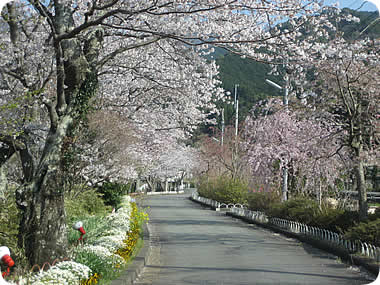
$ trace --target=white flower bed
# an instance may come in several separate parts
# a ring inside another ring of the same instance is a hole
[[[115,254],[105,247],[104,246],[96,245],[83,245],[85,246],[80,246],[75,249],[75,255],[79,255],[89,253],[89,254],[93,254],[103,261],[107,266],[111,267],[115,267],[115,265],[120,264],[118,265],[125,264],[125,263],[124,259],[120,256],[116,254]]]
[[[114,228],[128,232],[130,229],[130,225],[129,221],[130,221],[131,210],[130,208],[124,209],[126,208],[121,208],[117,211],[107,216],[106,219],[109,224],[112,228]]]
[[[79,284],[81,280],[87,280],[91,275],[91,270],[88,266],[78,263],[70,261],[64,261],[57,264],[46,271],[41,271],[36,275],[32,276],[29,281],[29,284],[38,285],[52,284],[57,285],[70,285]]]
[[[109,226],[107,231],[102,232],[101,236],[90,244],[88,243],[82,246],[78,246],[74,251],[74,260],[76,255],[95,255],[104,263],[111,267],[119,266],[125,264],[124,258],[114,253],[118,249],[124,246],[123,240],[125,240],[127,234],[130,229],[130,221],[132,208],[131,205],[131,199],[129,196],[125,196],[122,201],[120,209],[113,213],[105,217],[106,222]],[[18,282],[19,285],[27,285],[31,284],[36,285],[75,285],[80,284],[80,281],[88,279],[93,273],[90,268],[91,264],[87,265],[72,261],[64,261],[58,263],[46,271],[40,271],[39,273],[23,279]]]
[[[99,245],[107,249],[112,252],[114,252],[118,249],[123,247],[124,245],[123,239],[124,241],[126,237],[126,233],[125,232],[121,232],[120,234],[111,235],[102,237],[97,240],[94,244],[95,245]]]

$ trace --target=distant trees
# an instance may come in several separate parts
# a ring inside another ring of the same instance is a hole
[[[260,63],[248,58],[245,58],[235,54],[229,53],[216,59],[216,63],[218,64],[220,71],[220,78],[222,82],[222,87],[227,90],[232,94],[232,101],[234,94],[234,88],[235,84],[239,85],[237,91],[239,98],[239,122],[243,122],[245,117],[248,115],[250,110],[254,104],[272,95],[272,88],[265,81],[270,71],[270,64]],[[223,104],[225,111],[225,118],[226,124],[233,124],[234,116],[234,106],[227,104]]]

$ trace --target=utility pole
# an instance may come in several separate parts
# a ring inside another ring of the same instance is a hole
[[[222,115],[221,113],[222,117],[222,122],[221,137],[221,146],[223,146],[224,142],[224,131],[225,127],[224,114],[224,108],[222,108]]]
[[[238,98],[237,89],[239,86],[239,84],[235,84],[234,100],[235,108],[235,114],[236,112],[235,121],[235,138],[237,138],[238,132],[238,104],[239,106],[238,102]]]
[[[285,162],[285,166],[283,166],[282,171],[282,201],[287,201],[288,195],[288,165],[287,167],[288,162],[286,160]],[[275,83],[268,79],[266,79],[266,82],[272,86],[276,88],[284,91],[283,98],[283,103],[286,109],[288,109],[288,77],[286,74],[285,81],[285,87],[283,87]]]
[[[236,151],[232,152],[232,157],[233,173],[233,178],[235,179],[237,173],[238,163],[238,109],[239,103],[237,89],[239,85],[237,84],[235,84],[235,91],[234,95],[235,101],[234,99],[235,105],[235,150]]]

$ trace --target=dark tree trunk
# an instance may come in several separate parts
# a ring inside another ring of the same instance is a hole
[[[60,162],[62,142],[73,120],[68,116],[61,119],[56,130],[50,132],[48,136],[43,154],[34,176],[24,183],[24,187],[17,191],[17,203],[22,212],[22,218],[20,223],[19,240],[19,246],[24,248],[30,265],[37,264],[41,266],[44,262],[51,262],[55,259],[67,256],[67,233],[65,217],[64,202],[64,189],[62,181],[62,175],[60,172]],[[30,165],[27,161],[23,161],[23,164]]]
[[[367,194],[367,190],[365,177],[364,168],[364,164],[362,160],[359,155],[358,155],[355,162],[354,173],[355,173],[356,183],[358,193],[359,203],[359,218],[361,221],[365,221],[368,217],[368,211]]]
[[[359,117],[350,121],[351,132],[350,141],[351,147],[353,151],[354,172],[358,194],[359,202],[359,217],[360,221],[365,221],[368,217],[367,191],[365,176],[363,152],[364,144],[362,133],[362,122]],[[362,111],[361,105],[357,103],[356,110],[359,115]]]
[[[52,263],[56,259],[62,258],[67,256],[67,245],[66,230],[63,192],[55,191],[53,186],[48,183],[58,177],[53,170],[42,179],[46,181],[39,185],[38,182],[24,187],[24,192],[18,197],[22,196],[22,199],[19,199],[22,211],[22,217],[19,230],[19,247],[24,248],[28,260],[31,266],[36,264],[41,265],[46,262]]]

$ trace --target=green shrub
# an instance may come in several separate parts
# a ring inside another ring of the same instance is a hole
[[[75,253],[74,261],[83,264],[87,266],[94,272],[98,274],[103,279],[112,280],[119,276],[120,272],[120,267],[121,269],[125,266],[125,262],[121,256],[113,254],[101,247],[97,246],[86,245],[75,248],[74,255]]]
[[[200,196],[211,199],[213,199],[213,195],[214,191],[213,180],[210,180],[204,177],[202,177],[198,183],[197,188],[197,192],[198,192]]]
[[[271,206],[273,204],[278,202],[280,198],[278,194],[277,193],[273,191],[274,192],[250,192],[248,195],[248,201],[249,209],[256,211],[264,211],[264,212],[268,211]]]
[[[353,226],[357,223],[359,222],[359,213],[355,211],[345,210],[340,214],[336,216],[336,220],[330,225],[334,226],[335,224],[335,230],[334,228],[330,229],[334,231],[342,232],[346,231],[349,228]]]
[[[304,223],[309,224],[314,220],[317,215],[319,211],[319,206],[317,202],[313,200],[300,198],[300,199],[291,200],[287,202],[288,206],[289,206],[288,211],[290,219],[295,220],[297,220]]]
[[[268,212],[269,215],[273,217],[277,217],[290,220],[297,221],[302,223],[309,224],[313,222],[315,218],[319,211],[319,207],[318,203],[313,200],[305,198],[297,198],[289,200],[282,203],[276,203],[271,206]]]
[[[117,208],[119,205],[123,196],[128,193],[128,191],[130,188],[130,184],[124,184],[109,182],[107,182],[97,189],[98,193],[101,193],[106,205],[113,206],[111,207]]]
[[[358,221],[358,214],[359,213],[342,209],[337,209],[326,207],[320,208],[317,202],[313,200],[305,198],[294,198],[296,199],[289,200],[283,203],[276,203],[272,204],[267,212],[270,216],[282,218],[296,221],[310,225],[330,230],[336,232],[342,232],[355,225]]]
[[[287,211],[284,203],[278,202],[270,205],[268,210],[266,211],[267,215],[272,216],[270,217],[285,218],[287,217]]]
[[[355,225],[358,220],[358,213],[351,211],[338,208],[337,209],[326,207],[324,207],[315,215],[314,220],[309,225],[315,226],[336,232],[342,233],[349,228]]]
[[[83,216],[94,215],[103,215],[111,211],[111,207],[105,205],[101,195],[94,189],[87,189],[84,191],[79,192],[79,191],[68,193],[65,196],[65,207],[67,218],[70,223],[74,218]]]
[[[0,246],[7,246],[10,250],[13,258],[16,264],[15,268],[18,272],[22,272],[24,267],[25,269],[28,264],[25,254],[24,250],[18,246],[18,236],[19,226],[21,215],[19,209],[17,208],[15,196],[15,189],[10,188],[4,195],[4,199],[0,199]]]
[[[369,220],[372,221],[377,220],[375,219],[380,219],[380,207],[376,209],[374,214],[369,214],[368,217]]]
[[[315,226],[337,232],[341,232],[342,229],[345,228],[340,225],[337,224],[338,220],[341,220],[340,216],[344,215],[345,210],[341,209],[335,209],[326,207],[322,209],[321,209],[317,215],[315,215],[315,220],[311,222],[310,226]]]
[[[20,215],[15,200],[15,196],[14,192],[9,192],[5,194],[4,199],[0,199],[0,245],[5,245],[12,249],[17,247],[17,237],[20,219]]]
[[[363,242],[367,242],[378,247],[380,247],[380,219],[375,219],[377,220],[362,222],[351,228],[347,230],[344,236],[346,239],[355,240],[360,240]]]
[[[215,200],[216,200],[222,203],[226,203],[226,204],[230,203],[237,204],[235,203],[245,204],[247,203],[248,189],[248,184],[241,180],[222,177],[219,177],[216,182],[215,189]]]
[[[221,177],[223,176],[212,179],[204,179],[199,182],[198,187],[198,192],[200,196],[215,200],[227,204],[231,203],[236,204],[236,203],[245,204],[247,203],[248,191],[248,184],[244,181],[238,179],[234,179],[227,177]]]

